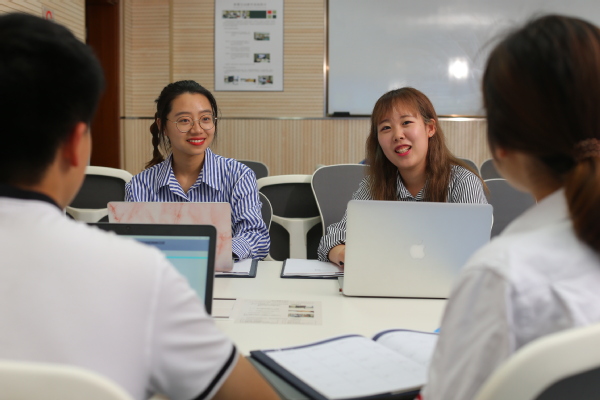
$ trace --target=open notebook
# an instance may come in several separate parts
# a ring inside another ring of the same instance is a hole
[[[359,399],[372,396],[384,397],[400,394],[416,395],[421,387],[425,384],[428,366],[437,340],[437,334],[397,329],[380,332],[372,339],[357,335],[342,336],[306,345],[287,348],[251,352],[251,357],[277,376],[310,398],[322,400],[329,399]]]
[[[212,309],[216,234],[214,226],[200,225],[137,224],[90,223],[89,225],[108,231],[112,231],[119,235],[132,238],[142,243],[155,247],[164,253],[167,258],[173,265],[187,280],[200,299],[204,302],[207,311],[210,315]]]

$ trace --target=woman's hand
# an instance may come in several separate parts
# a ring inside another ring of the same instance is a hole
[[[338,245],[332,248],[329,253],[328,256],[329,260],[334,263],[342,267],[344,266],[345,256],[345,246],[343,243],[342,245]]]

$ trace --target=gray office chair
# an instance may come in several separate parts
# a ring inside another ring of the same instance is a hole
[[[108,379],[96,373],[79,367],[54,364],[17,361],[0,361],[0,385],[3,399],[34,400],[42,399],[47,400],[63,400],[74,399],[97,400],[132,400],[131,396],[120,387]]]
[[[108,216],[107,204],[111,201],[123,201],[125,197],[125,184],[130,181],[133,175],[127,171],[113,168],[93,166],[88,166],[82,187],[73,201],[66,209],[66,213],[76,220],[87,222],[108,222]]]
[[[492,374],[484,384],[474,400],[552,400],[575,399],[600,399],[600,352],[597,347],[600,342],[600,324],[595,324],[590,326],[566,330],[540,338],[528,344],[515,353]]]
[[[479,168],[481,177],[485,180],[490,179],[501,179],[502,177],[496,169],[493,163],[493,159],[486,159],[481,165],[480,170]]]
[[[515,189],[504,179],[489,179],[484,181],[489,191],[488,197],[488,201],[493,207],[493,215],[494,219],[491,234],[491,238],[501,233],[508,224],[526,210],[536,203],[535,199],[528,193],[521,192]]]
[[[366,176],[368,166],[360,164],[340,164],[338,165],[324,166],[316,170],[313,174],[311,182],[313,192],[316,199],[323,226],[323,236],[326,232],[327,227],[336,222],[342,221],[348,203],[351,199],[354,192],[358,191],[359,183]]]
[[[463,162],[473,169],[477,174],[480,174],[479,168],[477,166],[472,160],[465,158],[459,158],[459,160]]]
[[[321,220],[315,198],[310,184],[312,175],[280,175],[261,178],[257,182],[259,191],[267,197],[271,204],[273,213],[270,229],[271,243],[269,258],[275,260],[284,260],[288,258],[316,259],[318,245],[321,235],[321,228],[319,224]]]
[[[262,204],[261,209],[261,214],[264,221],[267,227],[267,229],[270,229],[273,212],[273,210],[271,204],[269,200],[263,193],[259,192],[259,197]]]
[[[247,166],[254,171],[257,179],[263,178],[269,176],[269,170],[266,164],[263,163],[258,161],[244,160],[236,160],[239,162]]]

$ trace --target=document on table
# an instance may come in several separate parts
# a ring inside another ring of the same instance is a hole
[[[286,259],[283,264],[281,276],[283,278],[336,278],[344,274],[342,267],[330,262],[324,262],[316,260],[298,259]]]
[[[313,325],[322,325],[322,319],[321,302],[315,301],[264,300],[237,299],[234,311],[234,319],[236,323],[253,323],[276,324]]]
[[[309,397],[317,399],[348,399],[404,393],[416,394],[421,386],[425,383],[427,368],[437,341],[437,334],[404,330],[391,330],[379,333],[372,339],[356,335],[351,335],[333,338],[319,342],[295,347],[251,352],[251,356]]]

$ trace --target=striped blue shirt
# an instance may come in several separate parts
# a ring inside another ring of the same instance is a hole
[[[261,214],[261,203],[259,199],[255,174],[251,169],[235,160],[218,156],[207,148],[203,168],[196,181],[186,194],[175,177],[172,166],[172,154],[163,162],[152,167],[134,176],[126,186],[125,200],[135,202],[229,202],[232,210],[232,251],[240,259],[262,259],[267,256],[270,248],[270,239],[268,231]]]
[[[475,203],[488,204],[484,191],[482,183],[478,176],[461,166],[453,165],[448,188],[447,203]],[[346,221],[347,217],[345,213],[343,219],[339,222],[332,224],[327,228],[326,235],[321,238],[318,250],[318,259],[322,261],[328,261],[328,255],[331,249],[336,246],[341,244],[345,244],[346,236]],[[397,175],[397,197],[399,201],[424,201],[425,191],[424,187],[415,197],[410,193],[403,183],[399,172]],[[359,188],[352,196],[352,200],[372,200],[371,193],[369,187],[369,177],[367,176],[360,183]]]

